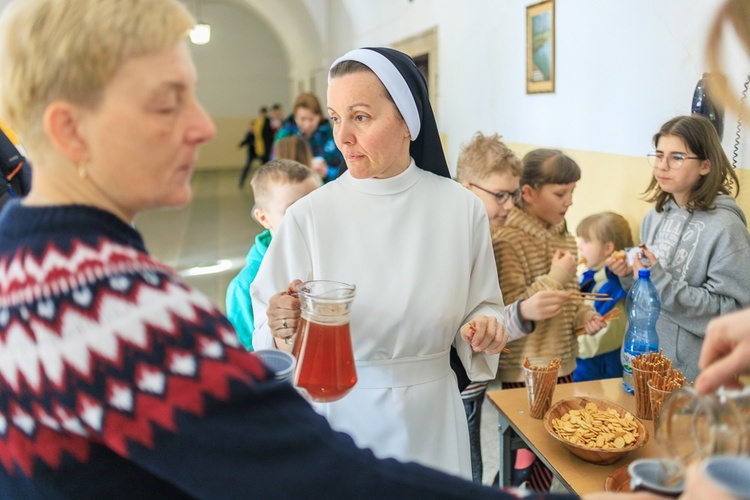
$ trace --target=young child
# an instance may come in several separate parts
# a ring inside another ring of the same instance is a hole
[[[698,359],[708,323],[713,318],[750,305],[748,286],[750,282],[750,241],[745,216],[730,194],[739,194],[739,181],[722,148],[717,132],[709,120],[700,115],[673,117],[653,137],[655,152],[648,155],[653,167],[653,177],[646,191],[647,200],[656,205],[646,214],[641,226],[640,240],[648,248],[642,252],[650,263],[651,279],[661,297],[661,312],[657,325],[660,347],[676,368],[681,370],[688,380],[695,380],[699,372]],[[611,258],[605,263],[620,279],[626,291],[633,285],[633,269],[624,260]],[[638,258],[634,260],[635,269],[644,267]]]
[[[565,213],[572,204],[572,195],[580,175],[580,169],[573,159],[555,149],[538,149],[530,152],[523,158],[523,170],[520,181],[522,193],[519,205],[510,211],[503,227],[499,228],[493,236],[503,297],[506,303],[529,298],[544,290],[559,290],[578,291],[576,279],[577,255],[575,238],[566,230]],[[504,388],[524,387],[522,363],[526,357],[561,358],[558,383],[572,382],[572,373],[575,368],[578,343],[575,330],[582,326],[591,335],[607,325],[593,308],[579,300],[569,300],[563,306],[560,314],[537,323],[533,334],[514,341],[510,353],[500,357],[497,378]],[[536,491],[547,491],[551,483],[552,473],[538,462],[529,450],[521,449],[515,464],[514,484],[522,482],[527,476],[529,486]]]
[[[252,350],[252,336],[254,329],[254,318],[250,295],[250,286],[257,274],[259,268],[273,235],[279,226],[288,207],[320,186],[322,181],[311,169],[295,161],[287,159],[278,159],[264,164],[252,178],[251,184],[256,204],[253,215],[265,230],[258,235],[246,258],[246,265],[230,283],[227,290],[226,301],[227,316],[233,325],[241,342],[248,350]]]
[[[586,217],[577,227],[578,245],[579,253],[587,268],[578,279],[581,292],[605,293],[612,301],[594,301],[594,307],[601,316],[611,313],[613,317],[607,322],[607,326],[593,335],[579,335],[577,366],[573,373],[574,382],[618,377],[622,376],[622,366],[620,358],[621,346],[628,322],[625,307],[625,299],[627,294],[620,284],[618,277],[605,266],[605,260],[615,252],[633,246],[632,236],[629,224],[621,215],[611,212],[603,212]]]
[[[457,179],[462,185],[476,194],[482,201],[487,212],[491,231],[503,226],[509,213],[520,196],[519,182],[523,167],[519,157],[503,143],[500,136],[496,134],[485,136],[479,131],[459,155],[457,167]],[[520,338],[533,330],[533,321],[545,319],[560,312],[564,303],[571,297],[569,292],[541,292],[524,301],[520,300],[506,306],[506,318],[505,327],[511,339]],[[457,356],[452,354],[451,365],[457,375],[469,427],[473,481],[482,483],[482,465],[480,430],[481,426],[481,405],[485,395],[488,381],[470,381]]]
[[[246,147],[247,149],[246,160],[241,173],[239,181],[239,188],[242,189],[246,179],[252,168],[253,163],[258,157],[255,148],[255,136],[253,130],[255,119],[251,119],[249,126],[242,141],[239,143],[238,148]]]
[[[289,135],[275,142],[273,149],[273,155],[274,159],[291,159],[311,168],[313,167],[313,160],[312,151],[308,143],[303,137],[296,135]]]

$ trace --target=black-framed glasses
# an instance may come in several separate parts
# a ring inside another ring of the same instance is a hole
[[[520,188],[515,191],[503,191],[493,192],[472,183],[469,184],[469,185],[487,193],[493,196],[495,200],[498,205],[504,205],[509,199],[513,199],[514,204],[520,200],[522,196],[522,191]]]
[[[703,158],[696,156],[689,156],[683,153],[672,153],[665,155],[662,153],[657,152],[646,154],[649,164],[653,167],[661,166],[666,156],[667,164],[670,169],[678,169],[682,167],[685,160],[697,159],[698,160],[703,160]]]

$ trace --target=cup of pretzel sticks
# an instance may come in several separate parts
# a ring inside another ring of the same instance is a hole
[[[636,416],[641,419],[648,420],[652,420],[652,412],[650,395],[648,386],[648,382],[655,375],[662,377],[672,368],[671,361],[660,352],[650,352],[641,354],[633,358],[631,363],[634,393],[636,405]]]
[[[686,385],[686,378],[679,369],[670,369],[664,375],[654,374],[648,382],[649,396],[653,416],[654,430],[656,431],[659,425],[662,405],[668,396],[673,392]]]
[[[546,412],[550,407],[552,399],[557,382],[558,372],[561,361],[558,357],[551,360],[543,358],[525,358],[523,365],[524,373],[524,378],[528,394],[530,413],[531,417],[537,419],[543,419]]]

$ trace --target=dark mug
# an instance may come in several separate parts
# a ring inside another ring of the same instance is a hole
[[[750,498],[750,457],[730,456],[716,456],[706,459],[701,465],[702,472],[720,487],[738,498],[745,499]]]
[[[278,350],[271,349],[267,350],[258,350],[253,353],[260,358],[268,369],[273,372],[275,380],[289,382],[291,382],[294,373],[295,363],[295,359],[290,353]]]
[[[676,498],[680,496],[684,488],[684,478],[681,467],[673,462],[656,459],[639,459],[631,463],[628,467],[628,471],[631,479],[630,483],[632,491],[645,491],[664,496]],[[671,470],[680,471],[677,473],[670,473]],[[675,481],[672,481],[672,477],[679,478]]]

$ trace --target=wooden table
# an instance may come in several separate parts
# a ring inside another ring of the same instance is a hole
[[[511,452],[525,443],[571,493],[582,494],[604,491],[604,484],[608,475],[618,468],[628,464],[638,458],[651,458],[657,456],[653,440],[653,422],[649,420],[642,420],[649,434],[649,440],[643,447],[626,455],[612,465],[596,465],[582,460],[571,453],[564,446],[553,439],[545,430],[543,420],[530,418],[526,388],[488,391],[487,396],[499,412],[500,450],[500,485],[510,486]],[[635,401],[633,396],[622,391],[622,378],[556,385],[553,403],[564,398],[587,396],[608,400],[635,414]]]

